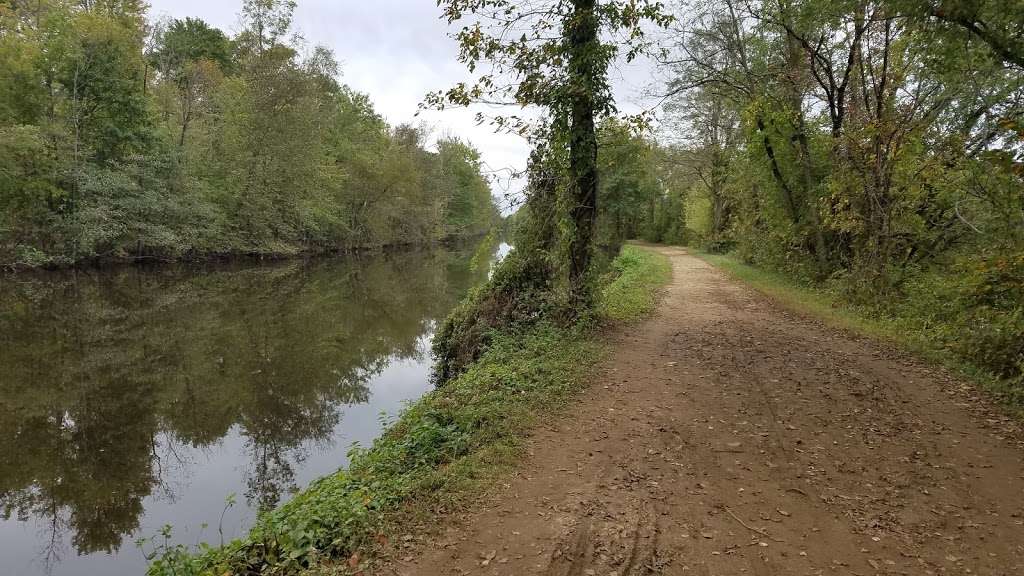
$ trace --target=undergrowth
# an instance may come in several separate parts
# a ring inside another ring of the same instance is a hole
[[[321,479],[281,507],[260,517],[248,536],[219,547],[204,546],[194,551],[178,546],[163,546],[156,551],[148,573],[153,576],[292,574],[320,565],[327,559],[346,560],[342,565],[356,569],[401,526],[454,507],[511,466],[519,455],[524,437],[539,418],[552,415],[583,387],[589,370],[603,353],[592,320],[565,327],[543,318],[524,326],[491,331],[485,351],[461,373],[408,407],[371,448],[352,450],[349,469]],[[634,247],[626,247],[603,279],[597,319],[608,321],[634,319],[654,308],[657,288],[669,278],[669,262],[662,256]]]

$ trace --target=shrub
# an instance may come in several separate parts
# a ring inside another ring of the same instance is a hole
[[[1016,384],[1015,394],[1024,395],[1024,252],[1010,252],[985,256],[968,275],[966,285],[961,294],[961,303],[963,314],[960,324],[960,335],[955,344],[958,353],[966,359]]]
[[[486,351],[497,330],[514,331],[531,325],[549,313],[554,305],[550,283],[550,273],[545,262],[536,255],[513,251],[498,267],[488,284],[477,289],[450,314],[435,337],[432,351],[436,363],[432,377],[434,384],[441,385],[460,374]]]

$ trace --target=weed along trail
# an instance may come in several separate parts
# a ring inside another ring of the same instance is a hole
[[[782,309],[681,249],[655,248],[672,260],[674,276],[655,315],[612,338],[614,349],[583,396],[566,411],[566,417],[536,431],[523,465],[467,514],[418,547],[407,538],[392,564],[374,573],[430,576],[448,574],[584,576],[715,575],[1024,574],[1024,435],[967,386],[877,343],[848,335]]]

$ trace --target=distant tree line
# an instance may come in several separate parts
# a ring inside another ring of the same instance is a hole
[[[284,254],[310,250],[345,250],[427,242],[487,232],[499,219],[477,150],[457,138],[445,137],[429,150],[424,128],[388,125],[374,110],[367,97],[340,83],[336,57],[325,47],[308,48],[292,30],[293,0],[245,0],[241,10],[242,31],[232,37],[196,18],[149,22],[141,0],[6,0],[0,3],[0,265],[30,266],[63,265],[92,259],[171,258],[230,253]]]

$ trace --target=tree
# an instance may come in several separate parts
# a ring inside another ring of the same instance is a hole
[[[0,179],[0,266],[70,265],[91,259],[174,258],[241,252],[288,254],[309,250],[348,250],[434,242],[446,237],[476,235],[493,224],[496,214],[478,156],[466,145],[444,142],[436,152],[422,127],[391,127],[374,111],[367,97],[339,83],[339,64],[330,50],[319,46],[308,51],[291,27],[293,0],[248,0],[242,7],[243,30],[232,38],[195,17],[147,24],[144,3],[138,0],[19,0],[0,3]]]
[[[247,52],[251,55],[260,56],[267,50],[282,43],[291,28],[295,8],[297,4],[295,0],[244,0],[242,10],[243,20],[247,23],[244,31],[239,35],[238,42],[243,51]]]
[[[830,286],[851,301],[926,330],[970,362],[1020,383],[1021,293],[1017,289],[1024,238],[1024,79],[1020,66],[1022,6],[1019,2],[940,0],[689,0],[679,3],[682,36],[665,62],[674,77],[667,90],[676,102],[674,130],[684,143],[682,152],[695,172],[714,176],[720,158],[729,158],[724,179],[705,178],[706,188],[722,190],[731,217],[724,231],[718,224],[717,192],[706,202],[691,189],[685,218],[706,246],[721,238],[747,260]],[[723,155],[706,154],[708,122],[699,117],[702,111],[731,111],[739,120],[738,137],[721,148]]]
[[[473,235],[486,233],[497,221],[499,216],[492,197],[489,183],[481,174],[481,162],[480,153],[470,145],[454,137],[447,137],[437,141],[438,153],[437,159],[438,171],[436,188],[448,191],[445,201],[445,213],[444,218],[446,235],[459,236]]]
[[[601,222],[602,242],[615,248],[624,240],[641,236],[648,238],[657,234],[652,232],[662,197],[662,189],[656,178],[654,163],[655,144],[637,133],[631,125],[610,117],[601,123],[598,130],[600,187],[599,198],[602,208]]]
[[[1017,2],[1005,2],[998,0],[897,0],[894,4],[912,17],[929,18],[963,29],[979,39],[987,45],[1000,60],[1024,70],[1024,4]]]
[[[429,95],[426,103],[442,108],[447,105],[467,105],[478,102],[540,107],[550,115],[556,145],[568,147],[565,244],[570,307],[580,312],[589,307],[591,295],[588,279],[598,207],[597,119],[615,111],[607,74],[608,66],[621,51],[631,60],[644,49],[644,22],[665,25],[670,18],[662,13],[662,3],[646,0],[620,2],[589,0],[515,2],[511,0],[438,0],[449,23],[471,19],[455,36],[460,46],[460,59],[474,73],[484,60],[493,64],[493,71],[481,74],[473,85],[460,84],[446,92]],[[528,134],[530,127],[516,116],[499,116],[492,120],[496,126]]]
[[[101,163],[116,161],[141,148],[148,137],[148,119],[143,91],[143,63],[139,49],[139,31],[93,13],[85,13],[75,16],[70,32],[71,47],[66,59],[60,65],[56,77],[68,106],[67,115],[74,139],[74,156],[78,164],[87,159],[94,159]]]
[[[183,20],[172,20],[165,30],[159,32],[156,46],[149,56],[152,66],[176,87],[180,124],[178,147],[184,147],[189,127],[202,106],[211,104],[213,90],[231,66],[231,45],[224,33],[199,19],[190,17]]]

